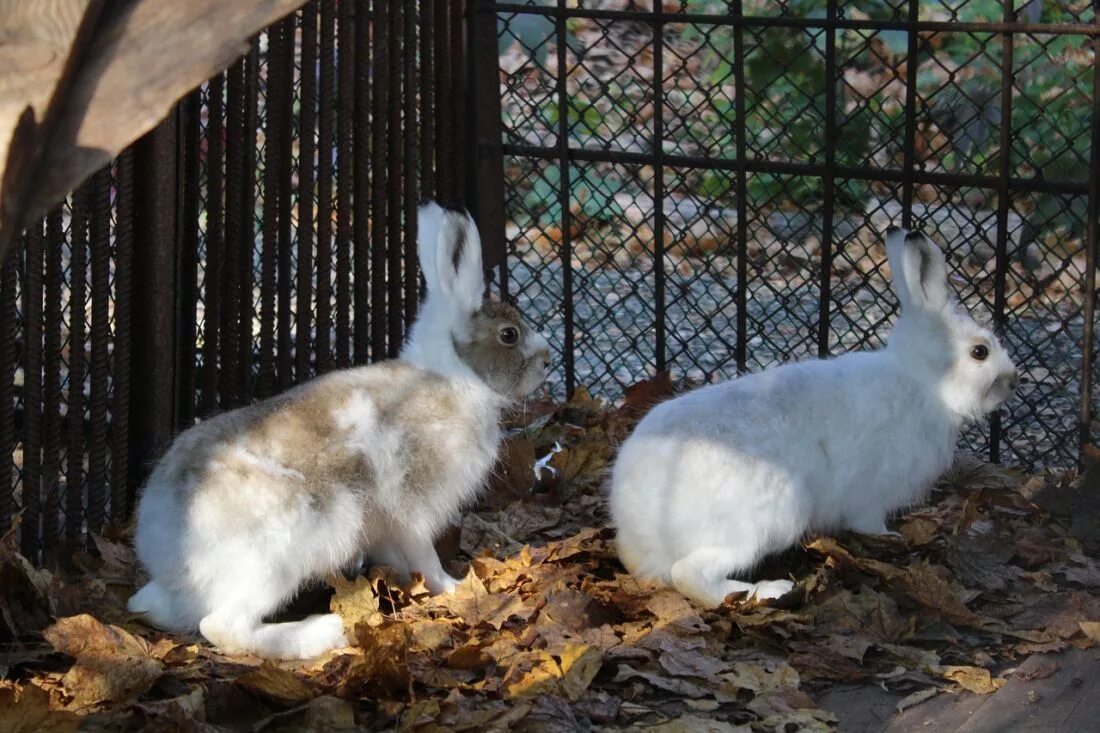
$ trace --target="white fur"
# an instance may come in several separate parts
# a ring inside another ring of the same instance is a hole
[[[785,549],[813,531],[847,528],[866,533],[886,533],[885,519],[892,511],[918,501],[934,480],[950,465],[962,422],[994,410],[1014,389],[1017,371],[993,334],[957,310],[949,295],[943,254],[925,238],[908,238],[900,231],[888,236],[888,254],[902,311],[885,349],[781,366],[725,383],[708,386],[657,406],[642,421],[622,447],[613,470],[610,503],[620,557],[630,573],[667,582],[708,608],[719,605],[729,593],[744,592],[763,598],[780,596],[792,587],[789,581],[742,582],[729,577],[748,572],[767,555]],[[979,342],[988,345],[989,357],[981,363],[970,357],[970,349]]]
[[[420,571],[433,592],[451,591],[457,582],[443,570],[432,542],[480,488],[495,459],[500,436],[498,411],[513,397],[496,394],[456,354],[453,340],[480,304],[484,288],[479,239],[471,218],[427,203],[420,211],[420,258],[429,287],[427,300],[399,361],[328,374],[262,404],[219,415],[179,435],[154,471],[140,497],[134,548],[153,579],[131,598],[127,607],[161,628],[179,631],[197,630],[222,650],[276,658],[310,658],[346,644],[341,619],[331,613],[291,623],[264,623],[307,582],[341,570],[367,552],[404,573]],[[291,419],[297,411],[316,410],[333,392],[341,397],[333,406],[309,419],[331,420],[333,438],[311,453],[254,427]],[[439,408],[401,419],[386,416],[379,405],[402,408],[423,395],[439,393],[446,398]],[[324,456],[338,454],[358,469],[340,477],[326,474]],[[409,477],[428,464],[437,470],[412,490]],[[409,451],[413,438],[435,450],[429,457]],[[455,241],[465,242],[457,273],[452,255]]]

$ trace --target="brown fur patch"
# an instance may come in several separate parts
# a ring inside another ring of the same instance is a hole
[[[471,318],[470,339],[465,342],[455,341],[455,349],[461,359],[487,384],[497,393],[514,397],[523,397],[521,387],[529,373],[542,368],[540,355],[524,355],[531,332],[516,309],[508,304],[487,300]],[[501,344],[498,336],[500,328],[506,325],[515,326],[521,332],[518,342],[512,345]]]

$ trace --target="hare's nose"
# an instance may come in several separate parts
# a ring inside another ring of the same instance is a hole
[[[1003,378],[1007,387],[1014,392],[1020,384],[1020,376],[1018,370],[1015,370]]]

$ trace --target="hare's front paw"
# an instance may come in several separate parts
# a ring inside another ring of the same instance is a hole
[[[794,583],[789,580],[772,580],[757,582],[751,596],[760,600],[780,598],[790,592],[794,587]]]
[[[453,593],[459,584],[461,582],[445,573],[441,572],[436,576],[430,578],[426,578],[425,582],[431,594],[436,595],[449,593]]]

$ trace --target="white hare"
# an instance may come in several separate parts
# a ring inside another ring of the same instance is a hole
[[[426,300],[399,359],[328,374],[268,400],[215,417],[184,432],[175,440],[145,485],[137,511],[136,551],[152,579],[129,600],[128,608],[165,630],[199,630],[209,641],[227,651],[277,658],[309,658],[346,644],[340,618],[332,613],[287,623],[263,623],[308,581],[338,570],[365,552],[402,572],[421,571],[431,592],[451,591],[457,582],[442,569],[432,541],[480,488],[498,452],[500,410],[535,389],[544,380],[549,354],[545,338],[529,329],[513,307],[482,299],[485,287],[478,231],[469,215],[427,203],[419,211],[419,256],[427,287]]]
[[[949,292],[945,256],[922,235],[891,228],[885,242],[901,313],[884,349],[785,365],[727,382],[702,388],[657,406],[644,418],[621,448],[613,470],[610,504],[620,558],[630,573],[668,583],[703,606],[716,607],[731,593],[742,592],[761,598],[779,597],[793,588],[787,579],[748,583],[729,576],[748,574],[765,555],[788,548],[810,532],[846,528],[865,533],[884,533],[887,514],[920,500],[951,463],[961,425],[994,410],[1013,394],[1018,382],[1017,370],[994,334],[960,310]]]

